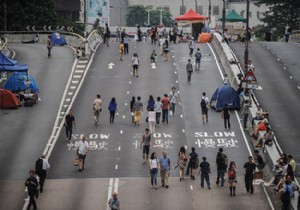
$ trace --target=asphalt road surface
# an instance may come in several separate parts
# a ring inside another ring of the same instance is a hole
[[[300,62],[299,58],[300,50],[300,45],[295,43],[275,42],[265,42],[261,43],[251,43],[249,47],[249,57],[252,61],[255,67],[255,75],[261,87],[262,85],[262,90],[254,91],[255,95],[265,111],[266,110],[270,113],[270,124],[276,135],[278,141],[284,153],[293,155],[298,164],[300,161],[300,154],[298,149],[300,145],[299,140],[300,131],[298,127],[300,123],[300,113],[298,110],[300,99],[300,75],[299,70]],[[244,47],[243,43],[231,43],[230,46],[238,57],[241,63],[243,63]],[[297,170],[297,174],[299,177],[299,170]]]

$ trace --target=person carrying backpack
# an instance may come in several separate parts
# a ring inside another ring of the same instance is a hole
[[[194,56],[195,56],[195,60],[196,62],[195,65],[196,63],[195,71],[200,71],[200,64],[202,56],[200,49],[201,48],[197,48],[196,52]]]
[[[205,91],[204,93],[203,91],[202,96],[200,99],[200,103],[202,115],[202,120],[204,125],[205,121],[205,117],[206,119],[206,123],[208,123],[208,107],[209,101],[208,96],[207,98]]]
[[[191,76],[193,71],[193,67],[191,61],[191,59],[188,59],[188,64],[186,65],[187,79],[187,83],[190,84],[191,82]]]
[[[230,196],[234,196],[236,195],[235,192],[236,187],[235,186],[237,182],[236,177],[236,172],[237,174],[235,162],[231,161],[228,169],[228,179],[230,192]]]

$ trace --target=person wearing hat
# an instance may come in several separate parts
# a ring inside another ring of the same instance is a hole
[[[202,56],[200,49],[201,48],[197,48],[196,52],[194,56],[195,56],[195,59],[196,63],[195,61],[196,66],[195,67],[195,71],[200,71],[200,64]]]
[[[193,67],[191,61],[191,59],[188,59],[188,64],[186,65],[187,77],[187,83],[191,83],[191,76],[193,71]]]
[[[253,194],[254,190],[253,184],[254,174],[256,168],[256,164],[254,163],[252,155],[248,157],[248,162],[245,163],[244,166],[245,185],[246,189],[247,192]]]
[[[194,41],[194,37],[191,37],[189,43],[189,47],[190,51],[189,56],[192,57],[195,46]]]

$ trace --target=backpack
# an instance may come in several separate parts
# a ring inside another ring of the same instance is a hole
[[[192,64],[187,64],[187,71],[189,72],[193,72],[193,69]]]
[[[231,179],[235,179],[236,177],[236,172],[232,167],[230,170],[229,168],[228,174],[228,178]]]
[[[200,101],[201,108],[206,108],[207,105],[204,97],[202,97],[201,99],[201,103]]]
[[[202,52],[196,52],[195,54],[196,60],[200,60],[202,56],[201,53]]]
[[[35,171],[38,175],[41,171],[42,173],[43,167],[43,159],[39,158],[36,162],[35,169]]]

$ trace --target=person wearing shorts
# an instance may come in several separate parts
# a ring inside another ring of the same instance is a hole
[[[142,138],[141,145],[142,150],[143,154],[143,160],[144,162],[142,163],[146,164],[147,163],[150,150],[151,140],[151,136],[148,128],[146,128]]]

